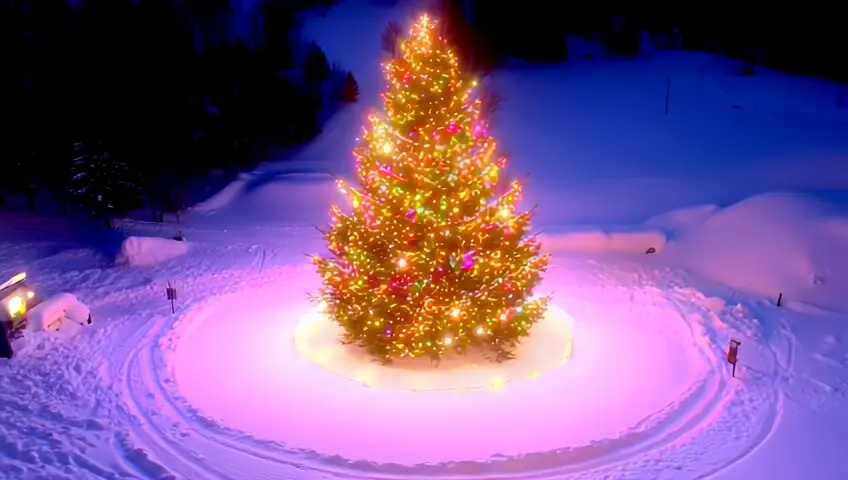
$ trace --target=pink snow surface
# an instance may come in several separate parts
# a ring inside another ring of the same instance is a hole
[[[292,337],[301,318],[311,313],[302,286],[316,283],[312,275],[290,279],[289,284],[266,291],[239,294],[210,301],[195,318],[186,318],[171,361],[178,389],[202,415],[262,439],[280,441],[286,445],[350,459],[407,464],[479,460],[585,446],[642,429],[673,411],[710,374],[710,352],[693,339],[692,333],[677,309],[662,305],[662,292],[655,291],[637,305],[605,302],[603,290],[593,299],[586,299],[574,326],[574,350],[570,361],[535,377],[483,389],[416,392],[394,389],[377,378],[372,389],[319,366],[298,352]],[[470,365],[465,373],[468,386],[491,383],[484,369]],[[366,357],[342,356],[335,361],[353,361],[359,364],[339,366],[348,373],[374,368]],[[545,355],[529,355],[501,365],[500,370],[534,367],[521,362],[546,362]],[[562,270],[560,276],[548,277],[550,285],[569,281]],[[442,371],[448,382],[457,376],[456,368]],[[548,347],[547,357],[560,357],[562,351]],[[386,381],[393,376],[392,367],[381,367]]]

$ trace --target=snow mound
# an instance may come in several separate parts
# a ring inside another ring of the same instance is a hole
[[[659,231],[646,230],[642,231],[616,232],[593,231],[571,232],[562,232],[547,234],[541,234],[539,237],[544,251],[549,253],[553,252],[560,253],[564,252],[581,253],[637,253],[644,254],[652,247],[657,253],[664,248],[666,241],[666,235]]]
[[[799,194],[769,193],[751,197],[726,208],[703,206],[671,212],[652,219],[649,225],[664,226],[674,233],[664,253],[675,262],[710,279],[739,290],[775,299],[782,293],[786,305],[807,304],[840,311],[848,311],[848,261],[848,219],[833,206]]]
[[[663,229],[667,231],[678,231],[691,226],[701,224],[705,221],[719,209],[716,205],[701,205],[697,206],[687,207],[673,210],[654,217],[646,222],[646,225]]]
[[[162,238],[150,237],[130,237],[123,241],[120,252],[117,257],[117,263],[133,267],[142,267],[151,266],[162,263],[181,256],[187,253],[189,249],[189,245],[185,242]]]
[[[38,331],[40,330],[49,331],[59,330],[66,319],[74,323],[81,325],[89,323],[91,318],[89,309],[77,299],[77,297],[70,293],[60,293],[46,299],[34,307],[28,314],[28,320],[29,328]]]

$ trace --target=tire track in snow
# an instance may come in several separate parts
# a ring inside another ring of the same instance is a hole
[[[145,435],[144,426],[144,417],[139,410],[138,405],[126,396],[132,381],[132,372],[129,367],[132,358],[131,354],[148,334],[151,329],[149,324],[155,324],[160,320],[158,315],[125,336],[119,337],[121,341],[109,352],[107,359],[119,361],[110,365],[109,372],[113,388],[117,388],[127,414],[131,419],[131,425],[127,432],[121,432],[115,435],[113,442],[113,449],[124,467],[134,471],[143,478],[154,478],[158,480],[169,480],[177,478],[162,464],[167,464],[171,457],[159,455],[159,452],[154,452],[155,459],[151,458],[151,452],[146,450],[152,440]],[[145,300],[150,301],[150,290],[146,288],[132,293],[131,297],[140,303]]]
[[[169,309],[163,302],[159,285],[149,284],[105,298],[99,298],[90,304],[93,310],[108,309],[109,305],[116,305],[123,314],[130,305],[145,305],[140,309],[128,308],[134,313],[127,317],[113,316],[109,321],[115,325],[122,325],[130,333],[114,332],[107,340],[109,346],[98,353],[106,360],[108,378],[104,379],[118,390],[128,415],[133,419],[133,428],[115,435],[111,446],[115,456],[125,468],[135,472],[143,478],[169,479],[180,478],[211,478],[206,471],[198,477],[196,468],[182,468],[184,475],[175,475],[164,466],[193,466],[192,457],[175,456],[175,450],[157,448],[157,439],[167,431],[161,430],[152,435],[145,429],[145,425],[156,426],[146,408],[150,403],[137,400],[151,393],[146,390],[147,379],[138,380],[139,373],[144,371],[137,357],[141,345],[146,345],[155,339],[156,332],[173,323]],[[195,269],[185,270],[186,280],[180,283],[182,299],[190,304],[193,298],[205,298],[216,288],[226,289],[235,284],[244,283],[255,275],[252,269],[215,272]],[[150,315],[150,320],[139,326],[134,326],[139,316]]]
[[[768,402],[769,407],[766,420],[759,430],[755,432],[754,440],[747,448],[740,450],[736,456],[724,464],[704,474],[699,478],[708,478],[716,475],[751,456],[764,445],[775,432],[780,421],[786,398],[786,393],[780,386],[791,371],[794,365],[795,353],[795,342],[785,322],[781,319],[778,334],[787,341],[786,360],[781,360],[779,353],[772,348],[769,349],[774,356],[774,368],[772,372],[772,401]]]
[[[154,324],[137,338],[135,344],[122,364],[120,374],[123,397],[130,413],[138,420],[140,428],[136,428],[130,433],[134,437],[134,444],[140,444],[149,449],[158,462],[169,466],[180,465],[181,474],[188,478],[214,478],[213,472],[202,467],[202,462],[191,462],[189,458],[173,449],[163,448],[160,439],[168,437],[168,432],[161,428],[155,417],[159,415],[156,411],[151,411],[151,405],[159,406],[154,395],[147,387],[148,383],[146,376],[147,372],[146,366],[141,365],[138,355],[139,347],[146,345],[152,334],[164,326],[163,318],[159,317],[147,324]],[[171,474],[156,478],[168,479],[177,478]],[[155,402],[141,402],[138,398],[146,398]],[[146,470],[133,463],[137,470]]]
[[[665,444],[668,439],[686,433],[692,424],[711,412],[711,407],[717,404],[718,398],[714,393],[718,391],[715,386],[706,387],[702,385],[693,389],[683,402],[669,407],[654,420],[655,425],[645,431],[603,442],[595,446],[564,451],[524,455],[520,460],[504,459],[498,462],[496,471],[509,471],[508,475],[492,472],[492,465],[480,461],[477,476],[488,478],[512,478],[518,475],[522,478],[561,478],[565,474],[577,473],[649,451],[659,445]],[[203,432],[204,436],[252,457],[291,466],[290,456],[297,456],[303,463],[313,464],[311,470],[331,474],[336,477],[384,479],[415,478],[474,478],[468,475],[475,470],[470,463],[460,462],[438,466],[402,466],[369,464],[365,462],[354,462],[346,468],[328,467],[325,460],[304,452],[288,449],[281,445],[256,440],[244,435],[235,435],[215,425],[213,430]],[[182,413],[184,421],[194,423],[196,428],[204,428],[203,422],[190,414]],[[597,455],[581,460],[590,450],[598,450]],[[701,412],[693,418],[678,412]],[[162,365],[149,365],[150,370],[161,371]],[[171,407],[181,409],[176,403],[186,403],[172,400]],[[550,465],[540,470],[540,460]],[[150,385],[165,385],[171,382],[157,382]],[[164,390],[156,395],[166,394]],[[234,475],[225,478],[238,478]]]
[[[287,460],[279,456],[279,446],[268,453],[248,449],[243,443],[248,439],[231,438],[215,433],[221,426],[197,414],[187,402],[179,402],[163,386],[172,384],[171,378],[160,374],[168,369],[160,355],[156,355],[166,335],[184,319],[195,315],[197,308],[189,307],[187,314],[170,321],[166,316],[160,316],[137,335],[122,364],[120,377],[124,379],[122,387],[124,399],[132,415],[139,420],[139,427],[132,432],[138,449],[149,450],[157,460],[175,471],[178,475],[163,478],[297,478],[287,474],[269,477],[266,473],[268,465],[259,464],[264,458],[272,463],[271,467],[284,467],[293,473],[302,473],[304,468],[296,460]],[[195,297],[207,298],[210,291],[222,294],[240,290],[233,286],[242,285],[241,290],[253,288],[258,279],[255,272],[239,272],[210,278],[194,278],[185,298],[190,305]],[[277,277],[280,273],[271,271],[265,279]],[[254,465],[244,461],[245,455],[253,457]],[[299,272],[303,267],[288,267]],[[151,410],[151,405],[155,405],[155,411]],[[239,282],[248,279],[252,282]]]
[[[776,429],[783,403],[783,396],[774,379],[779,377],[782,366],[777,352],[769,348],[771,370],[760,374],[759,379],[764,380],[766,384],[756,407],[762,409],[759,423],[752,428],[752,422],[743,422],[749,435],[741,437],[745,442],[742,448],[731,449],[734,454],[714,465],[708,471],[700,472],[695,478],[710,478],[728,469],[747,458],[766,442]],[[670,298],[672,304],[684,316],[687,309],[684,305],[695,306],[700,310],[702,318],[716,314],[704,306],[705,296],[699,292],[693,293],[688,290],[680,290]],[[701,439],[696,442],[726,448],[728,443],[740,438],[736,435],[729,435],[724,431],[710,430],[708,423],[699,429]],[[725,337],[721,343],[715,329],[709,330],[703,325],[715,353],[721,354],[718,346],[726,343],[730,339]],[[725,413],[731,408],[729,404],[740,399],[734,393],[738,393],[739,387],[728,391],[725,397],[725,407],[720,413]],[[719,367],[717,373],[726,375],[727,367],[718,357]],[[687,322],[693,330],[693,335],[698,335],[691,323]],[[742,381],[738,377],[730,381]],[[721,323],[721,318],[715,317]],[[751,405],[745,405],[749,410]],[[790,363],[792,355],[790,351]]]
[[[291,478],[276,470],[285,469],[291,474],[297,473],[346,478],[392,479],[397,478],[513,478],[538,479],[571,477],[576,478],[591,478],[608,471],[656,466],[655,454],[672,444],[679,454],[670,457],[684,457],[681,462],[691,461],[691,454],[685,446],[693,444],[693,439],[709,432],[734,392],[729,391],[721,358],[707,347],[702,347],[702,354],[714,373],[703,383],[692,389],[685,398],[641,423],[646,430],[581,448],[497,460],[495,466],[500,473],[494,473],[491,463],[479,461],[476,469],[470,462],[425,466],[378,465],[365,462],[348,462],[338,458],[321,457],[315,453],[293,450],[277,443],[261,441],[206,420],[181,397],[171,379],[158,373],[167,371],[160,349],[171,330],[192,316],[187,314],[171,324],[157,322],[131,352],[127,367],[145,372],[136,382],[126,385],[135,410],[153,430],[146,433],[143,442],[161,455],[186,466],[189,471],[197,467],[198,459],[205,463],[203,470],[213,478]],[[669,299],[685,319],[693,299]],[[142,399],[146,394],[155,399],[158,410],[155,416],[145,412]],[[245,454],[260,464],[246,472]],[[743,452],[742,456],[725,463],[715,471],[720,471],[748,454]],[[773,428],[773,416],[767,416],[765,423]],[[666,465],[675,463],[666,456],[661,464]],[[760,444],[762,439],[756,437],[753,448]],[[174,428],[185,432],[175,436]],[[239,466],[236,472],[226,464]]]

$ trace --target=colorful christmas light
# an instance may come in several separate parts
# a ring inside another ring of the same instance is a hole
[[[345,329],[345,342],[358,344],[385,363],[404,356],[439,358],[450,351],[464,352],[471,346],[490,348],[498,359],[510,358],[519,341],[545,313],[549,299],[531,297],[548,263],[548,257],[540,255],[538,239],[527,234],[532,213],[516,211],[521,192],[521,182],[513,182],[505,194],[496,199],[494,189],[505,160],[495,158],[496,142],[487,134],[485,121],[480,114],[480,101],[475,95],[476,82],[465,80],[435,21],[424,14],[401,44],[402,55],[383,66],[389,86],[383,96],[386,118],[371,113],[359,146],[354,150],[359,182],[358,188],[339,181],[339,188],[352,203],[352,214],[346,214],[337,206],[330,208],[331,226],[325,235],[332,257],[312,257],[324,284],[315,299],[321,309]]]

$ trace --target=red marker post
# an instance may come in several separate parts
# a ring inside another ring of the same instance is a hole
[[[731,338],[729,345],[727,355],[727,362],[732,365],[732,375],[735,379],[735,372],[738,358],[738,349],[741,344],[741,342]]]

